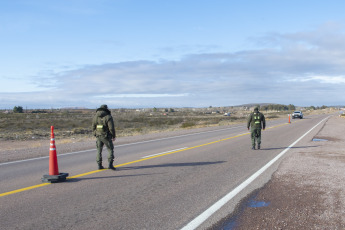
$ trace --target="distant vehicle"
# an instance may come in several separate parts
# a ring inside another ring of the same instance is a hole
[[[230,116],[231,115],[230,111],[229,113],[224,113],[224,116]]]
[[[300,111],[294,111],[294,113],[292,115],[293,120],[294,118],[298,118],[302,119],[303,117],[303,113]]]

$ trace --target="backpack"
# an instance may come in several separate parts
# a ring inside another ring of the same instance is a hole
[[[96,130],[96,135],[98,136],[102,136],[106,137],[108,134],[108,126],[107,126],[105,117],[97,117]]]
[[[254,124],[257,126],[259,126],[259,124],[261,128],[261,119],[260,113],[253,113]]]

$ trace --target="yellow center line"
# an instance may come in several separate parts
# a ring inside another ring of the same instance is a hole
[[[41,184],[32,186],[20,189],[15,190],[13,191],[2,193],[1,192],[0,197],[3,196],[11,195],[12,194],[21,192],[37,188],[45,186],[51,184],[49,183],[43,183]]]
[[[249,132],[241,134],[238,135],[223,139],[195,146],[178,150],[149,157],[129,162],[116,165],[113,167],[120,167],[148,160],[164,156],[171,154],[189,150],[209,145],[217,143],[235,138],[243,136],[250,134]],[[46,186],[52,184],[50,183],[43,183],[36,185],[27,187],[15,190],[3,193],[0,194],[0,198],[1,197],[21,192],[26,191],[37,188]],[[69,177],[67,179],[79,178],[88,175],[94,174],[108,169],[102,169],[100,170],[96,170],[84,173]],[[270,129],[282,126],[289,124],[290,123],[286,123],[279,125],[268,128],[266,129]]]

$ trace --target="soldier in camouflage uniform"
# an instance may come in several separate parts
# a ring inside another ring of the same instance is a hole
[[[259,112],[259,111],[258,107],[255,107],[254,112],[250,114],[250,115],[247,122],[247,125],[248,131],[251,126],[251,135],[252,149],[255,150],[255,142],[257,139],[258,149],[260,149],[261,141],[261,129],[265,130],[266,125],[265,120],[265,118],[263,114]]]
[[[98,164],[98,169],[105,169],[102,165],[102,150],[104,145],[106,146],[109,154],[108,155],[109,169],[115,170],[117,169],[113,166],[114,156],[114,150],[113,141],[115,141],[116,137],[114,122],[110,111],[106,105],[102,105],[97,109],[96,114],[93,118],[92,125],[93,134],[97,139],[96,143],[97,149],[97,155],[96,160]]]

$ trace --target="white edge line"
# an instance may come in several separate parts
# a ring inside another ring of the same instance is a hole
[[[41,157],[33,158],[23,160],[15,161],[0,163],[0,167],[2,165],[6,165],[10,164],[19,163],[30,161],[42,159],[49,158],[49,156],[45,156]],[[94,151],[97,149],[88,149],[90,150],[85,150],[81,151],[73,152],[62,154],[58,154],[57,157],[68,155],[72,155],[73,154],[85,152],[90,151]]]
[[[269,162],[237,187],[214,204],[198,216],[184,227],[180,230],[193,230],[197,228],[199,226],[206,220],[234,197],[245,188],[259,176],[268,168],[273,164],[280,158],[291,148],[296,144],[303,138],[308,134],[321,123],[325,120],[329,118],[330,117],[326,117],[317,124],[298,139]]]
[[[142,160],[144,158],[149,158],[150,157],[159,155],[167,153],[176,151],[181,150],[188,148],[189,147],[185,147],[177,149],[164,152],[150,155],[142,157],[141,156]]]

